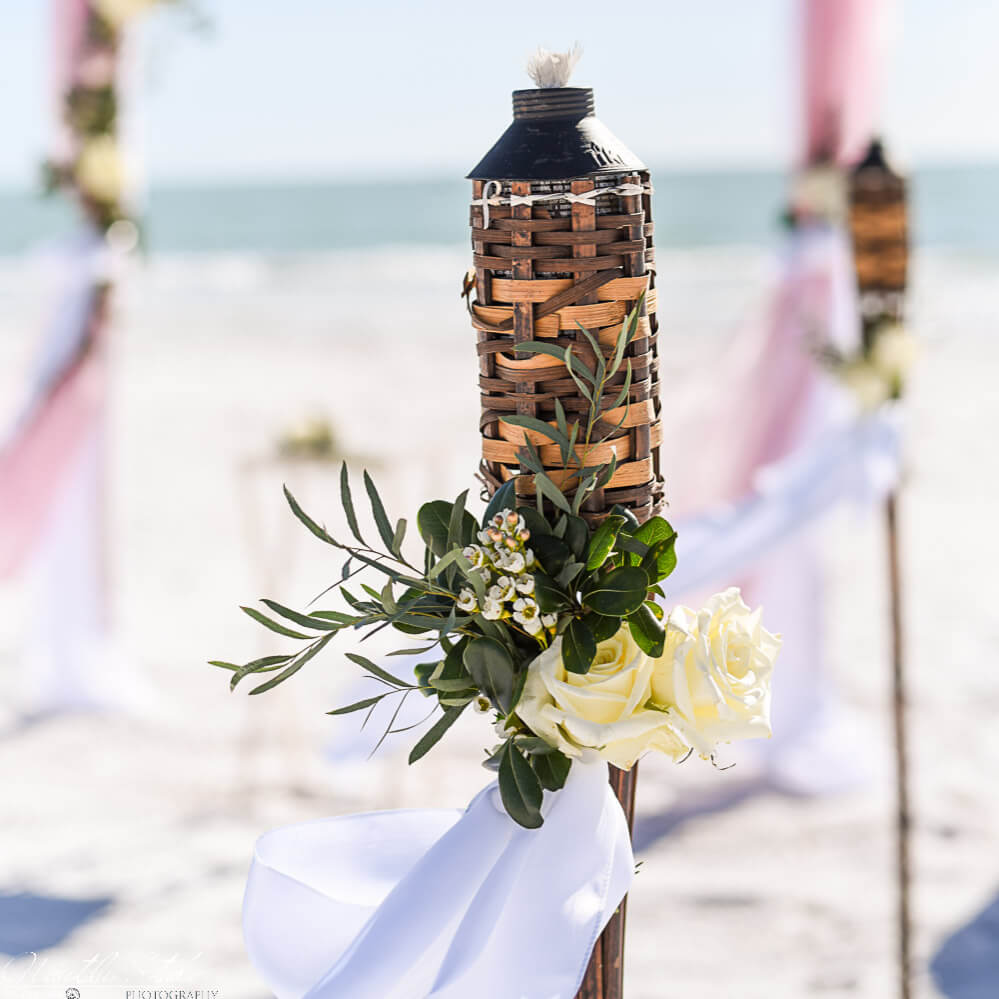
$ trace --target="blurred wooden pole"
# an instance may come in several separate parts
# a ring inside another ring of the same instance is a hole
[[[911,999],[912,933],[911,900],[911,808],[909,788],[909,767],[907,747],[907,689],[904,665],[904,650],[898,508],[898,492],[891,492],[885,505],[889,570],[892,673],[892,697],[896,778],[896,858],[899,994],[902,999]]]

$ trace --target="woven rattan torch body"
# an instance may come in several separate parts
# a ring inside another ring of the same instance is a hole
[[[594,117],[593,93],[588,88],[560,88],[517,91],[513,94],[514,122],[468,177],[474,181],[471,218],[475,281],[472,322],[478,333],[482,411],[482,472],[491,492],[520,471],[518,453],[527,432],[504,422],[504,415],[515,411],[555,424],[555,399],[560,401],[569,419],[589,407],[563,363],[555,357],[516,350],[519,342],[539,340],[572,347],[578,357],[591,358],[592,349],[578,328],[582,324],[609,352],[627,314],[645,293],[639,329],[628,349],[632,378],[627,409],[608,410],[604,418],[612,425],[625,418],[615,437],[585,456],[587,465],[600,465],[616,454],[617,470],[605,487],[587,500],[583,515],[595,522],[620,503],[644,521],[662,508],[663,488],[659,462],[660,427],[650,180],[644,165]],[[551,477],[564,489],[566,484],[556,447],[533,437]],[[606,399],[616,398],[625,377],[623,369],[607,388]],[[533,482],[527,475],[517,484],[522,497],[532,494]]]
[[[659,453],[661,437],[651,186],[646,166],[596,119],[591,89],[558,87],[513,92],[514,122],[469,175],[473,183],[471,218],[475,281],[468,304],[477,334],[481,393],[482,473],[490,494],[515,475],[522,502],[534,500],[534,481],[518,459],[527,437],[535,444],[548,475],[567,493],[572,486],[555,445],[503,419],[513,412],[555,424],[557,399],[570,423],[591,407],[560,358],[518,349],[517,344],[536,340],[568,348],[591,365],[594,351],[580,325],[590,332],[607,357],[612,353],[625,318],[640,305],[638,328],[627,349],[631,381],[625,405],[616,405],[624,387],[625,366],[605,388],[601,420],[615,429],[607,440],[578,458],[588,467],[617,461],[613,477],[584,502],[582,514],[597,523],[617,504],[630,509],[641,522],[662,510],[664,492]],[[579,995],[581,999],[620,999],[623,993],[624,901],[595,946]],[[631,825],[633,815],[636,772],[611,769],[611,783]]]

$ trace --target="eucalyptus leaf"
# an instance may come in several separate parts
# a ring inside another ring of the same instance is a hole
[[[295,631],[269,618],[261,612],[252,607],[242,606],[240,609],[250,617],[270,630],[286,637],[305,640],[314,636],[312,636]]]
[[[494,639],[484,637],[471,640],[464,650],[463,659],[464,666],[480,690],[487,695],[495,707],[505,713],[509,712],[512,706],[515,675],[515,665],[506,647]]]
[[[378,666],[369,659],[359,654],[349,652],[345,654],[347,659],[360,666],[373,675],[397,687],[404,688],[408,688],[414,685],[399,678]]]
[[[327,631],[338,631],[342,626],[342,622],[319,618],[297,612],[272,600],[264,598],[260,601],[277,614],[303,627]]]
[[[550,440],[561,448],[568,449],[568,439],[566,434],[556,427],[535,417],[526,414],[512,413],[507,413],[502,416],[505,423],[538,433]]]
[[[391,552],[394,538],[394,533],[382,502],[374,483],[366,469],[363,473],[363,479],[370,503],[374,520],[380,536],[387,549]]]
[[[437,500],[423,504],[420,508],[417,515],[417,528],[424,542],[437,558],[442,558],[449,550],[448,538],[450,519],[453,505],[447,501]]]
[[[464,708],[446,708],[442,716],[424,735],[417,743],[409,754],[408,763],[413,764],[427,754],[437,743],[460,716]]]
[[[351,532],[360,544],[366,544],[360,532],[352,499],[352,495],[349,483],[349,474],[346,462],[341,465],[340,481],[341,501]]]
[[[542,471],[537,471],[534,476],[536,486],[539,492],[553,503],[554,506],[566,513],[572,513],[571,508],[566,498],[552,480]]]
[[[361,700],[349,705],[326,712],[327,715],[342,715],[360,711],[373,706],[380,702],[384,697],[388,696],[388,692],[382,694]]]
[[[526,759],[510,740],[506,744],[505,749],[500,757],[499,772],[499,786],[502,801],[508,813],[515,822],[526,828],[538,828],[544,823],[540,810],[543,798],[542,786],[538,777]]]
[[[298,656],[282,671],[266,682],[250,690],[250,696],[265,692],[280,684],[300,670],[305,664],[317,655],[334,636],[333,633],[328,633],[318,640],[303,653]]]

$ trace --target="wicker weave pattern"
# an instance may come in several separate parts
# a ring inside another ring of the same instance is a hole
[[[661,438],[653,236],[649,195],[609,195],[597,197],[595,205],[563,202],[490,208],[488,229],[484,229],[482,206],[472,206],[471,218],[477,300],[472,307],[472,324],[477,331],[481,391],[482,473],[491,492],[520,471],[516,452],[527,436],[536,444],[553,480],[561,486],[565,479],[557,447],[545,438],[504,422],[504,413],[523,413],[555,424],[554,400],[558,397],[570,421],[590,408],[561,360],[516,350],[516,343],[537,339],[573,347],[574,353],[592,366],[593,352],[577,323],[589,330],[609,357],[623,320],[643,293],[647,293],[638,332],[626,352],[633,370],[628,406],[607,410],[602,420],[612,427],[625,418],[611,440],[588,453],[587,465],[603,464],[616,452],[617,468],[609,484],[589,498],[583,512],[591,522],[603,518],[616,503],[628,506],[641,521],[662,510],[663,490],[659,454]],[[502,194],[525,195],[567,190],[577,194],[625,183],[648,184],[648,174],[627,173],[561,181],[505,183]],[[610,407],[624,383],[623,368],[610,383],[603,404]],[[522,482],[524,498],[533,497],[533,484],[526,475]],[[475,180],[473,197],[480,200],[485,181]]]

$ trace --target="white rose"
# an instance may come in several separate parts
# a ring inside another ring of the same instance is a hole
[[[889,327],[876,331],[871,356],[871,364],[896,392],[900,392],[916,359],[918,349],[915,339],[899,324],[893,324]]]
[[[645,707],[651,696],[651,680],[654,663],[635,643],[628,628],[624,625],[615,636],[598,644],[596,659],[586,675],[567,672],[562,661],[560,637],[531,663],[516,713],[534,733],[570,757],[579,758],[585,748],[597,750],[602,758],[621,768],[628,770],[645,751],[656,749],[678,760],[688,751],[688,746],[679,739],[668,714]]]
[[[96,201],[105,204],[113,204],[119,199],[124,185],[125,177],[123,166],[116,143],[110,136],[103,135],[90,140],[83,145],[76,163],[74,173],[76,181],[82,191]]]
[[[890,384],[873,365],[865,361],[859,361],[847,365],[842,372],[842,380],[855,397],[861,409],[865,411],[875,410],[890,397]]]
[[[678,605],[669,615],[664,653],[654,664],[651,680],[653,702],[665,710],[683,740],[703,757],[711,757],[718,742],[770,736],[770,685],[774,661],[782,640],[761,627],[759,610],[752,613],[735,587],[713,596],[699,613]]]

